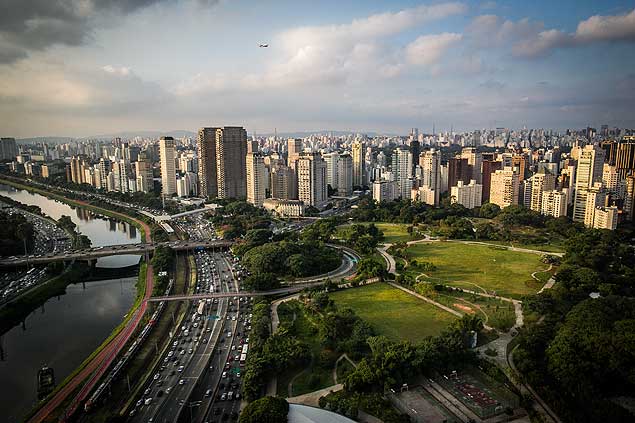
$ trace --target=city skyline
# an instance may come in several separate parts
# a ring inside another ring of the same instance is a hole
[[[631,111],[635,101],[629,94],[635,87],[632,55],[628,54],[635,39],[635,9],[626,1],[537,3],[469,1],[462,2],[378,1],[355,4],[295,2],[260,3],[190,0],[176,1],[69,1],[59,5],[37,0],[25,7],[19,2],[9,2],[0,33],[0,110],[5,117],[0,124],[1,135],[18,137],[51,136],[81,137],[123,131],[188,129],[193,131],[211,121],[244,126],[252,133],[271,133],[277,128],[287,130],[347,130],[361,132],[403,133],[411,127],[463,130],[500,127],[580,128],[589,125],[634,126]]]

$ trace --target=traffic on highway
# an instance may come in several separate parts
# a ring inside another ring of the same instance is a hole
[[[196,282],[193,293],[237,293],[231,297],[191,301],[186,313],[179,325],[170,333],[171,339],[157,366],[152,372],[129,414],[130,421],[141,422],[175,422],[183,415],[187,420],[205,422],[236,420],[240,411],[241,389],[241,368],[248,354],[248,333],[251,321],[249,313],[251,309],[250,300],[239,296],[239,282],[244,272],[230,252],[210,251],[201,249],[194,252],[196,271]],[[205,220],[195,215],[179,219],[175,224],[179,230],[188,234],[190,241],[216,239],[213,227]]]

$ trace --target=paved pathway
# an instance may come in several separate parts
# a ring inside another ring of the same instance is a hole
[[[350,359],[346,353],[343,353],[337,360],[334,367],[333,372],[333,379],[335,384],[339,383],[338,382],[337,373],[337,369],[340,361],[344,359],[348,361],[354,368],[357,368],[357,364],[356,364]]]
[[[302,404],[310,406],[319,407],[319,398],[328,394],[331,392],[335,392],[339,391],[343,389],[343,384],[336,384],[329,387],[319,390],[305,394],[293,397],[287,398],[287,402],[295,404]]]

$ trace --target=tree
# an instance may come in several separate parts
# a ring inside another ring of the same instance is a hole
[[[286,423],[289,409],[289,403],[283,398],[267,396],[249,403],[241,412],[239,422],[242,423]]]
[[[265,291],[275,289],[280,287],[280,284],[276,276],[271,273],[259,273],[257,274],[253,274],[247,277],[244,281],[244,285],[246,289],[258,291]]]
[[[485,203],[480,207],[479,212],[479,217],[491,219],[497,217],[501,210],[500,208],[497,204],[491,203]]]

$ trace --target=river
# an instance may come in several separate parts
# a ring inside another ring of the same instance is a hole
[[[42,365],[46,364],[54,369],[57,384],[69,374],[104,340],[121,321],[134,302],[136,277],[84,283],[68,286],[66,295],[50,299],[39,309],[30,314],[23,324],[15,327],[0,337],[0,344],[3,355],[0,367],[0,422],[19,422],[37,401],[37,372]],[[23,190],[19,190],[0,184],[0,194],[25,204],[39,206],[44,214],[55,219],[67,214],[77,226],[77,230],[91,239],[93,246],[124,244],[140,242],[140,234],[134,226],[108,217],[101,216],[82,208],[78,208]],[[100,258],[96,264],[100,267],[118,268],[138,263],[140,256],[127,255]]]

